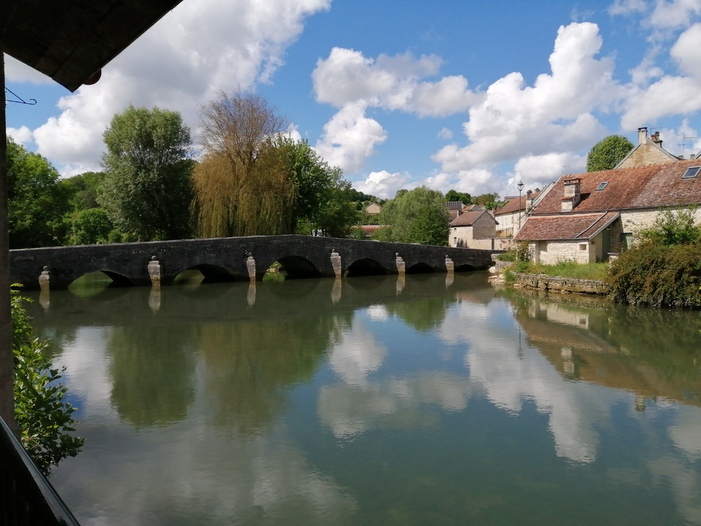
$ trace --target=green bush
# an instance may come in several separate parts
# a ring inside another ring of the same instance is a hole
[[[510,262],[520,261],[521,262],[527,262],[531,259],[529,243],[527,240],[520,242],[514,247],[505,252],[498,255],[497,259],[501,261]]]
[[[516,263],[515,268],[516,272],[522,273],[526,273],[529,272],[529,268],[530,266],[528,262],[529,261],[518,260]]]
[[[668,246],[691,244],[698,243],[701,239],[701,227],[695,225],[694,208],[685,208],[676,210],[668,209],[661,212],[657,217],[655,222],[651,228],[642,231],[639,236],[641,240],[657,244]]]
[[[27,299],[21,297],[18,290],[12,289],[11,296],[13,338],[15,417],[21,431],[21,443],[39,469],[48,477],[52,465],[56,465],[67,456],[75,456],[81,448],[85,440],[68,434],[75,431],[75,422],[71,415],[76,409],[65,399],[67,388],[58,382],[61,377],[60,371],[52,367],[51,361],[45,355],[48,344],[35,338],[29,317],[21,303]]]
[[[701,308],[701,244],[668,246],[648,240],[621,254],[617,260],[612,263],[607,283],[610,289],[610,296],[614,301],[634,305],[645,305],[657,307]]]

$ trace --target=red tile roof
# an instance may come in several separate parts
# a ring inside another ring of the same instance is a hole
[[[701,204],[701,174],[695,178],[683,180],[682,176],[689,167],[701,165],[699,160],[677,162],[668,164],[593,172],[564,176],[559,179],[553,188],[532,211],[532,215],[554,214],[563,215],[598,211],[655,208],[696,204]],[[561,202],[564,196],[564,180],[579,178],[581,199],[572,212],[561,212]],[[603,190],[597,191],[598,184],[608,181],[607,186]]]
[[[497,216],[508,214],[516,213],[520,210],[525,210],[528,197],[527,195],[522,195],[519,200],[519,197],[507,197],[507,203],[502,207],[494,211],[494,215]],[[539,194],[541,192],[532,192],[530,196],[531,199],[535,199]]]
[[[472,226],[476,220],[484,214],[487,214],[494,222],[494,218],[487,212],[483,210],[478,210],[480,211],[466,212],[462,214],[453,220],[450,224],[451,227],[464,226]]]
[[[517,241],[528,240],[534,241],[591,239],[615,220],[619,216],[618,212],[573,214],[565,216],[531,216],[523,226],[514,239]]]

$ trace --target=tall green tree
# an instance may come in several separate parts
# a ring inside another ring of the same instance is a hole
[[[189,211],[193,195],[191,175],[194,163],[191,157],[191,139],[189,130],[183,123],[179,113],[167,110],[130,107],[126,111],[114,116],[103,137],[108,151],[103,158],[104,180],[98,189],[98,203],[105,208],[110,218],[119,229],[142,241],[151,240],[180,239],[190,236],[191,226]]]
[[[24,248],[62,245],[65,241],[69,227],[64,218],[70,209],[71,190],[59,182],[59,174],[47,160],[38,154],[30,152],[8,138],[7,147],[8,179],[8,215],[10,248]]]
[[[306,234],[314,233],[332,237],[346,237],[350,232],[350,228],[358,222],[359,212],[352,200],[354,195],[350,182],[344,179],[340,168],[330,166],[305,142],[298,142],[289,140],[285,146],[290,164],[290,178],[297,191],[294,210],[295,232]]]
[[[85,172],[85,173],[61,180],[61,183],[71,188],[72,197],[71,201],[75,210],[82,210],[100,207],[97,201],[98,191],[101,184],[105,177],[104,172]]]
[[[98,207],[79,210],[72,214],[71,225],[71,234],[70,238],[71,244],[82,245],[102,243],[106,243],[110,241],[110,235],[114,230],[114,226],[105,209]]]
[[[442,193],[425,187],[420,187],[410,191],[400,190],[394,199],[385,202],[380,217],[380,223],[389,226],[385,229],[380,229],[378,238],[387,241],[445,246],[448,242],[449,226],[449,213],[445,205],[445,198]]]
[[[503,206],[505,202],[499,200],[499,194],[495,193],[487,193],[476,196],[473,200],[473,202],[480,205],[484,205],[486,209],[491,210]]]
[[[632,143],[627,138],[620,135],[611,135],[606,137],[593,146],[587,157],[587,171],[590,172],[613,169],[634,147]]]
[[[462,202],[464,205],[468,205],[472,203],[472,197],[469,193],[463,192],[459,192],[453,189],[452,189],[447,192],[445,197],[446,201],[454,201],[452,202],[458,201]]]

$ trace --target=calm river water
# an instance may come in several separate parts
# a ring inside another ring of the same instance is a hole
[[[55,364],[67,367],[64,377],[86,445],[81,453],[55,469],[51,481],[83,525],[530,525],[701,525],[701,315],[694,313],[616,308],[590,300],[544,298],[491,288],[484,273],[467,273],[448,280],[445,275],[398,276],[250,284],[242,283],[167,287],[157,294],[147,288],[109,289],[85,298],[63,291],[35,301],[30,310],[43,336],[52,340]]]

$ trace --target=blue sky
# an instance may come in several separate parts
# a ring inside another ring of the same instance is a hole
[[[521,179],[528,188],[541,187],[564,173],[584,172],[587,151],[602,138],[613,133],[625,135],[636,145],[638,126],[660,132],[664,147],[676,155],[701,151],[701,24],[701,0],[644,0],[501,2],[390,0],[185,0],[104,69],[101,81],[72,93],[6,56],[7,86],[20,96],[39,100],[37,106],[7,105],[8,132],[19,142],[49,159],[64,176],[100,169],[102,134],[113,116],[130,105],[179,110],[197,140],[200,107],[222,90],[247,89],[260,93],[290,122],[291,130],[310,143],[330,164],[341,167],[356,189],[388,199],[400,189],[425,185],[445,192],[452,188],[474,194],[496,192],[503,196],[517,194],[516,185]]]

